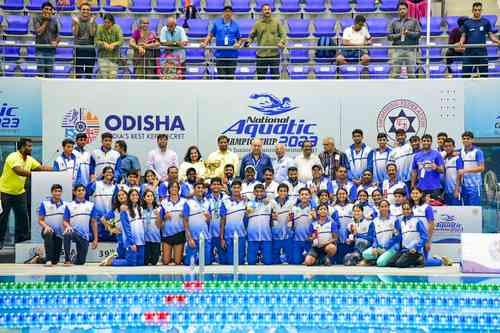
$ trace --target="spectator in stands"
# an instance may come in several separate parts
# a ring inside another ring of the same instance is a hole
[[[151,79],[155,77],[156,73],[156,58],[158,58],[157,52],[159,52],[160,43],[158,37],[155,32],[149,30],[149,18],[144,17],[139,20],[139,26],[133,33],[129,42],[130,46],[134,51],[134,70],[137,79]]]
[[[422,150],[414,155],[412,177],[412,188],[417,187],[425,193],[423,194],[430,195],[434,199],[440,198],[442,187],[440,178],[440,174],[444,173],[444,160],[440,153],[432,148],[432,136],[428,134],[422,135]]]
[[[85,2],[80,5],[80,14],[77,16],[72,16],[72,30],[74,38],[74,44],[77,46],[75,50],[75,68],[76,78],[85,78],[90,79],[92,75],[96,56],[94,45],[94,40],[97,29],[95,18],[91,13],[91,7],[89,3]]]
[[[59,36],[60,28],[57,19],[53,16],[54,10],[54,6],[49,2],[44,2],[42,5],[42,11],[40,15],[34,17],[32,22],[33,26],[33,30],[35,33],[35,43],[38,45],[45,45],[36,47],[36,55],[39,77],[51,77],[55,55],[56,47],[60,40]]]
[[[231,164],[235,175],[240,175],[240,170],[239,165],[240,163],[238,155],[228,149],[229,137],[222,135],[217,138],[218,150],[211,153],[208,157],[208,162],[214,162],[219,161],[219,165],[215,170],[215,176],[220,177],[224,179],[225,175],[224,172],[225,166]]]
[[[408,5],[405,3],[400,3],[398,8],[399,14],[399,18],[390,23],[388,39],[393,42],[393,45],[408,46],[417,45],[420,37],[421,29],[419,23],[415,19],[408,17]],[[391,78],[406,75],[400,73],[405,66],[409,78],[415,78],[417,59],[417,48],[403,48],[393,50],[392,55],[392,67]]]
[[[461,47],[457,47],[460,42],[462,34],[462,29],[465,22],[468,18],[466,17],[459,17],[457,20],[457,24],[458,26],[451,30],[449,34],[448,43],[450,45],[458,45],[455,47],[449,48],[446,53],[446,62],[448,73],[452,74],[451,64],[457,60],[461,59],[463,57],[465,49]]]
[[[408,5],[408,16],[414,18],[418,21],[423,17],[427,17],[427,0],[406,0],[406,4]]]
[[[169,16],[167,19],[167,25],[163,27],[160,32],[160,42],[162,46],[169,47],[169,49],[164,50],[164,54],[170,56],[177,57],[179,62],[182,64],[185,60],[185,51],[183,48],[188,45],[188,40],[184,28],[177,26],[176,20],[175,16]]]
[[[77,177],[76,184],[82,184],[86,187],[90,181],[90,167],[91,155],[89,151],[85,150],[85,146],[87,143],[87,137],[86,133],[78,133],[75,138],[76,142],[76,146],[73,151],[77,158]]]
[[[116,24],[113,15],[109,14],[104,14],[104,23],[97,28],[95,41],[98,51],[98,60],[100,71],[100,78],[105,79],[116,79],[119,65],[120,55],[120,47],[123,42],[123,34],[120,26]]]
[[[123,140],[117,140],[115,144],[114,148],[120,155],[116,162],[115,169],[115,182],[118,184],[126,180],[127,175],[133,170],[140,173],[141,167],[140,163],[137,157],[133,155],[127,154],[127,143]]]
[[[351,26],[344,29],[342,37],[343,46],[357,46],[362,47],[371,44],[372,38],[368,31],[366,24],[366,18],[362,15],[357,15],[354,20],[354,24]],[[343,49],[340,54],[337,55],[336,60],[339,65],[343,65],[350,62],[359,63],[364,66],[363,70],[366,75],[368,71],[367,66],[370,60],[367,49],[360,48],[358,49]]]
[[[28,213],[28,205],[25,187],[27,177],[31,176],[32,171],[52,171],[51,167],[42,165],[31,156],[32,150],[32,140],[28,138],[21,138],[17,144],[18,150],[9,154],[5,160],[2,174],[0,178],[0,194],[3,211],[0,217],[0,250],[3,246],[11,209],[14,209],[15,221],[15,242],[19,243],[30,239],[30,229]]]
[[[275,150],[276,158],[273,162],[273,168],[275,173],[274,180],[279,183],[281,183],[286,180],[287,180],[288,176],[288,167],[293,160],[286,155],[285,144],[277,144]]]
[[[313,179],[312,170],[313,166],[317,165],[321,165],[321,162],[316,154],[313,154],[312,146],[312,142],[308,140],[304,140],[302,147],[302,154],[298,155],[295,159],[295,163],[297,167],[298,171],[298,178],[300,182],[305,183],[309,182]]]
[[[251,43],[255,40],[258,46],[263,47],[272,47],[268,49],[261,49],[257,50],[257,76],[259,80],[265,79],[269,66],[272,79],[279,79],[280,75],[279,71],[280,59],[280,52],[276,48],[284,48],[286,44],[286,34],[283,25],[276,19],[271,17],[272,13],[271,5],[265,3],[262,7],[262,19],[256,22],[249,35],[248,43]]]
[[[488,36],[491,41],[500,45],[500,41],[492,31],[491,23],[485,18],[481,17],[482,5],[480,2],[474,2],[472,7],[473,17],[465,21],[462,30],[462,35],[459,43],[459,47],[463,48],[465,44],[486,44],[486,37]],[[481,77],[488,77],[488,62],[487,51],[485,47],[473,47],[471,48],[466,48],[464,52],[463,69],[462,71],[465,77],[470,77],[476,67],[479,72]]]
[[[185,181],[186,177],[187,169],[194,168],[198,177],[204,178],[206,173],[205,164],[202,158],[201,152],[197,146],[190,146],[187,151],[184,157],[184,161],[180,164],[179,171],[181,181]]]
[[[118,152],[112,149],[112,133],[106,132],[101,135],[101,140],[102,144],[100,148],[94,150],[91,155],[90,168],[91,182],[101,178],[103,174],[103,169],[107,166],[111,167],[115,171],[116,162],[120,156]]]
[[[341,165],[349,169],[349,165],[346,154],[336,149],[334,140],[332,137],[328,137],[323,140],[323,144],[324,150],[320,155],[319,153],[319,158],[323,167],[325,175],[329,177],[331,180],[335,180],[336,171]]]
[[[168,173],[167,172],[169,167],[173,166],[177,167],[178,161],[177,154],[172,150],[168,148],[168,136],[165,134],[159,134],[157,137],[157,142],[158,148],[151,151],[148,154],[146,165],[146,169],[153,170],[156,174],[160,182],[167,180]]]
[[[266,168],[272,168],[272,162],[270,156],[262,152],[262,141],[257,138],[252,140],[251,145],[251,152],[247,154],[242,158],[240,170],[240,179],[245,179],[245,168],[250,165],[255,167],[256,172],[256,178],[259,182],[263,182],[264,178],[263,175]]]
[[[234,75],[237,63],[237,60],[239,53],[237,49],[240,47],[242,40],[240,35],[239,26],[232,18],[233,12],[231,6],[225,6],[224,8],[223,17],[213,22],[211,29],[207,37],[201,44],[202,47],[206,47],[211,41],[214,36],[216,41],[216,46],[234,46],[235,49],[227,50],[217,49],[214,54],[216,59],[217,73],[219,79],[234,79]]]
[[[467,131],[462,134],[462,141],[463,147],[460,151],[460,155],[464,162],[463,179],[461,193],[464,206],[480,205],[481,198],[482,178],[482,173],[485,169],[484,160],[484,153],[473,144],[474,136],[472,132]]]

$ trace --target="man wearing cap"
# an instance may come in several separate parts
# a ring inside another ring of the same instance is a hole
[[[250,165],[253,166],[256,172],[256,179],[260,182],[262,182],[264,178],[264,170],[267,168],[273,168],[272,163],[270,156],[262,152],[262,141],[256,138],[252,140],[251,145],[251,152],[247,154],[242,158],[240,172],[240,178],[243,179],[245,178],[245,172],[246,166]]]
[[[307,187],[311,192],[312,198],[318,202],[317,193],[321,190],[327,190],[331,197],[333,190],[333,186],[332,182],[328,177],[324,175],[323,170],[321,164],[315,164],[312,168],[312,179],[306,183]]]
[[[241,191],[241,196],[246,199],[249,200],[253,200],[254,196],[253,192],[255,185],[260,184],[260,182],[255,179],[256,171],[255,167],[252,165],[247,165],[244,169],[244,177],[242,182]]]
[[[276,159],[273,163],[273,167],[275,174],[274,179],[277,183],[281,183],[288,178],[288,167],[293,160],[286,155],[285,144],[277,144],[275,149]]]
[[[321,162],[317,155],[312,153],[312,142],[308,140],[304,140],[302,147],[302,154],[297,156],[295,159],[295,163],[296,163],[298,171],[298,178],[302,183],[306,183],[312,179],[312,169],[313,165],[321,165]]]
[[[287,185],[289,190],[289,197],[295,202],[298,198],[300,189],[306,187],[306,184],[298,180],[298,170],[297,166],[293,161],[288,167],[288,176],[287,180],[283,182],[283,183]]]
[[[214,53],[218,76],[219,79],[234,79],[234,75],[237,63],[237,59],[239,54],[238,48],[240,47],[242,41],[238,24],[232,18],[233,12],[231,6],[224,6],[223,17],[214,21],[210,30],[206,38],[201,44],[202,47],[206,47],[215,36],[216,46],[233,47],[233,49],[216,49]]]

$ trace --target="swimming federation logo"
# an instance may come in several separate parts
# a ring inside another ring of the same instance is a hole
[[[62,127],[65,131],[65,137],[74,139],[78,133],[86,133],[88,138],[88,143],[94,142],[100,132],[99,121],[98,117],[93,114],[83,107],[74,108],[66,112],[64,115],[62,123]]]
[[[269,116],[273,116],[285,113],[293,110],[298,108],[297,106],[293,106],[290,98],[285,96],[282,100],[272,94],[268,93],[260,93],[256,94],[251,94],[250,99],[255,101],[256,105],[249,105],[249,107],[264,114]]]
[[[404,99],[398,99],[390,102],[383,107],[377,118],[377,128],[379,133],[386,133],[391,141],[396,141],[395,132],[399,129],[404,129],[409,136],[416,135],[420,136],[426,133],[427,121],[425,112],[418,104],[410,100]]]

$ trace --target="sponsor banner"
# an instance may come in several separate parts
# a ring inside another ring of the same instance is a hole
[[[136,154],[144,164],[148,151],[156,146],[156,135],[163,132],[169,135],[169,146],[177,152],[181,160],[190,144],[198,145],[204,156],[217,149],[216,138],[223,134],[230,138],[230,149],[240,154],[248,152],[251,139],[258,137],[263,139],[265,152],[273,152],[277,143],[284,143],[292,156],[298,153],[304,140],[310,140],[317,149],[321,150],[321,139],[330,136],[334,138],[338,148],[345,149],[352,143],[351,133],[354,128],[361,128],[365,133],[365,141],[371,146],[376,146],[376,133],[385,131],[393,143],[395,131],[399,128],[407,129],[409,136],[446,130],[451,137],[458,137],[463,130],[463,81],[443,80],[428,81],[424,80],[406,81],[358,81],[308,81],[306,87],[302,81],[238,81],[230,83],[219,81],[126,81],[44,80],[42,90],[43,95],[44,161],[50,163],[63,138],[75,136],[78,132],[86,132],[91,139],[89,150],[98,147],[100,133],[111,132],[118,139],[127,140],[130,154]]]
[[[465,99],[464,103],[465,115],[465,129],[473,132],[476,137],[485,138],[500,138],[500,111],[498,107],[500,104],[499,83],[499,79],[481,79],[479,80],[464,80],[464,85]]]
[[[500,234],[474,234],[464,233],[462,236],[461,248],[462,252],[462,258],[461,265],[463,273],[491,273],[500,274]]]
[[[0,137],[23,136],[34,137],[38,137],[42,136],[42,131],[41,124],[42,120],[41,105],[41,80],[26,78],[10,78],[2,77],[0,81]]]

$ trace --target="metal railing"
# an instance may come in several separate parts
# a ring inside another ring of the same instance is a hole
[[[10,43],[3,41],[0,46],[3,50],[2,61],[2,75],[55,78],[156,79],[353,79],[386,78],[409,78],[470,77],[472,71],[478,69],[480,74],[485,75],[500,76],[500,67],[496,62],[498,58],[498,45],[493,44],[465,45],[465,48],[476,49],[476,55],[463,55],[451,52],[458,46],[445,44],[435,44],[411,46],[400,46],[377,44],[364,46],[363,48],[349,46],[317,46],[298,43],[293,43],[282,48],[249,46],[238,49],[239,54],[238,58],[214,58],[215,50],[237,50],[232,47],[223,47],[209,46],[202,49],[199,44],[192,43],[184,48],[163,47],[156,49],[148,49],[145,56],[139,56],[137,52],[130,47],[121,46],[116,58],[101,58],[92,45],[85,46],[61,43],[57,46],[22,43]],[[261,58],[255,55],[262,49],[272,49],[277,51],[275,57]],[[343,58],[338,57],[341,53]]]

